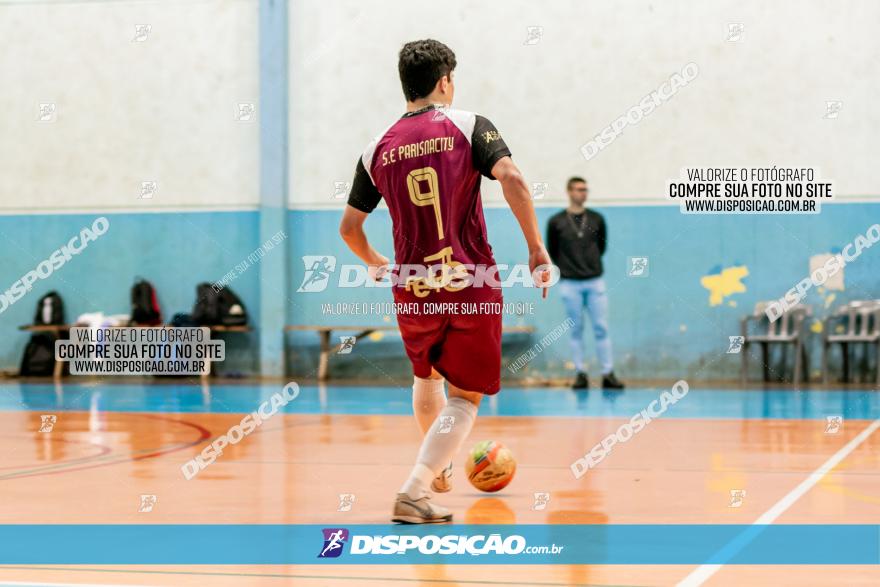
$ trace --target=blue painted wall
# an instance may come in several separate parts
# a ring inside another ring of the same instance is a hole
[[[102,311],[107,314],[130,314],[130,288],[138,275],[154,283],[165,320],[169,320],[174,313],[192,311],[197,283],[217,281],[258,247],[258,214],[254,212],[201,212],[197,213],[99,214],[0,216],[0,286],[4,290],[100,216],[106,216],[110,222],[108,231],[46,279],[37,281],[31,291],[0,314],[0,326],[4,335],[0,340],[0,369],[17,369],[29,334],[17,330],[17,326],[32,323],[38,298],[52,289],[58,291],[64,300],[67,320],[71,322],[82,313]],[[256,352],[251,335],[229,335],[225,371],[254,372]],[[228,285],[242,298],[255,323],[259,316],[258,298],[259,270],[252,267]]]
[[[727,355],[728,336],[739,334],[739,319],[759,301],[778,298],[809,273],[809,256],[840,249],[880,219],[880,203],[826,206],[819,216],[685,216],[675,207],[601,207],[609,227],[610,245],[604,258],[610,303],[610,324],[619,375],[646,378],[690,376],[708,379],[733,377],[739,372],[739,355]],[[340,214],[333,211],[291,212],[292,256],[291,293],[300,286],[305,271],[299,256],[334,254],[339,264],[357,262],[351,254],[340,249],[336,230]],[[331,284],[323,294],[292,294],[298,305],[290,309],[289,323],[382,324],[381,316],[321,316],[321,303],[389,301],[388,290],[338,289]],[[532,324],[538,331],[531,337],[506,336],[505,365],[566,319],[557,293],[542,302],[536,290],[518,288],[505,291],[505,301],[535,302],[535,315],[507,317],[506,324]],[[355,353],[332,360],[336,373],[359,378],[365,372],[372,378],[397,375],[402,349],[398,338],[387,337],[378,343],[364,341]],[[880,245],[868,250],[845,269],[846,291],[838,293],[833,305],[853,299],[880,298]],[[515,219],[507,209],[486,209],[486,220],[498,264],[526,262],[526,249]],[[709,291],[700,284],[700,277],[733,265],[745,265],[750,273],[743,281],[748,291],[725,298],[723,305],[709,306]],[[516,375],[540,377],[565,374],[569,350],[567,339],[560,339]],[[314,344],[316,337],[310,333],[290,335],[292,364],[297,372],[307,373],[314,367],[315,351],[302,345]],[[389,256],[392,250],[388,212],[376,211],[367,222],[368,231],[378,249]],[[629,256],[649,256],[649,276],[637,279],[625,275]],[[807,298],[820,318],[827,314],[822,297],[814,289]],[[592,371],[597,369],[589,328],[585,336]],[[537,211],[542,227],[557,209],[543,208]],[[818,367],[818,352],[814,352],[813,367]]]
[[[809,256],[841,248],[880,219],[880,203],[826,206],[820,216],[685,216],[673,207],[612,207],[600,209],[609,225],[610,245],[604,260],[612,313],[610,321],[619,375],[631,377],[678,377],[723,378],[737,373],[738,356],[725,354],[728,336],[738,333],[740,317],[760,300],[777,298],[807,275]],[[191,310],[197,282],[218,280],[259,246],[259,213],[253,212],[106,214],[111,223],[109,231],[0,315],[0,369],[16,369],[28,336],[16,327],[31,322],[38,297],[54,288],[63,295],[69,320],[84,312],[128,313],[130,287],[137,275],[155,283],[164,315]],[[287,324],[384,324],[382,316],[323,316],[321,303],[391,301],[387,289],[339,289],[333,280],[323,293],[297,293],[304,276],[303,255],[334,255],[338,264],[357,262],[341,245],[337,231],[340,211],[287,211],[288,296]],[[4,290],[99,215],[0,216],[0,279]],[[352,355],[334,357],[332,367],[336,375],[362,379],[399,379],[409,372],[398,336],[389,335],[378,341],[362,341]],[[543,303],[537,290],[519,288],[505,292],[506,301],[535,302],[535,314],[508,317],[505,323],[535,325],[536,335],[505,338],[505,362],[510,361],[566,318],[555,291]],[[498,263],[524,262],[527,253],[513,216],[507,209],[486,209],[487,225]],[[847,291],[838,293],[834,305],[850,299],[880,297],[880,247],[874,247],[845,269]],[[699,279],[717,268],[745,264],[750,274],[743,281],[748,291],[726,298],[723,304],[712,307]],[[318,336],[309,332],[287,334],[287,365],[294,375],[305,376],[315,372]],[[228,336],[228,361],[219,371],[255,373],[259,365],[257,336]],[[564,338],[547,348],[517,376],[564,375],[569,346]],[[246,303],[254,325],[259,324],[260,270],[253,266],[229,285]],[[377,210],[366,225],[377,247],[388,255],[392,250],[388,213]],[[628,256],[649,256],[649,277],[626,277]],[[808,299],[820,317],[827,313],[821,296],[813,290]],[[542,226],[556,209],[539,209]],[[585,337],[593,369],[592,343],[589,331]]]

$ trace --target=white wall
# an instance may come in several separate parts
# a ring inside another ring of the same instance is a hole
[[[456,106],[485,114],[497,124],[530,182],[549,182],[554,196],[543,201],[551,205],[561,200],[564,179],[575,173],[589,177],[596,201],[662,203],[665,183],[686,166],[817,166],[842,196],[880,196],[873,154],[880,152],[880,112],[873,107],[880,83],[875,69],[880,50],[876,26],[880,19],[880,3],[865,0],[845,3],[812,0],[703,2],[699,1],[550,2],[450,0],[442,3],[408,0],[365,3],[355,0],[303,0],[292,3],[290,11],[291,43],[291,206],[296,207],[341,207],[340,201],[331,198],[335,182],[349,180],[357,157],[367,142],[404,110],[396,69],[396,53],[407,40],[432,37],[449,44],[458,57]],[[701,68],[697,79],[587,163],[578,148],[692,60]],[[826,100],[841,100],[844,106],[837,120],[823,119]],[[528,25],[543,26],[543,39],[536,45],[523,45]],[[744,24],[742,41],[727,42],[728,23]],[[486,190],[489,201],[500,200],[494,184]]]
[[[52,2],[0,3],[0,129],[0,212],[99,209],[165,209],[256,206],[259,196],[259,124],[235,121],[237,103],[259,103],[258,30],[258,0],[217,0],[164,2]],[[36,122],[39,102],[56,102],[58,119],[52,123]],[[142,181],[157,181],[160,188],[152,200],[138,200]],[[136,23],[153,27],[145,42],[133,42]]]

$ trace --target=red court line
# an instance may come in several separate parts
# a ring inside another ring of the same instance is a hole
[[[74,463],[84,461],[101,457],[112,452],[112,448],[103,444],[73,440],[68,440],[57,438],[52,438],[51,435],[48,439],[52,442],[83,445],[90,447],[95,447],[99,449],[99,453],[95,455],[91,455],[64,460],[59,461],[55,464]],[[16,469],[20,467],[16,466],[1,466],[0,470],[11,469]],[[7,435],[4,437],[18,439],[18,437]]]
[[[18,475],[12,474],[4,477],[0,477],[0,481],[5,481],[15,479],[38,476],[45,476],[91,469],[115,465],[122,463],[142,460],[176,452],[196,445],[212,437],[209,430],[196,423],[183,420],[177,420],[154,414],[133,414],[131,415],[162,420],[185,425],[199,431],[200,435],[196,440],[180,445],[165,449],[147,449],[152,451],[147,454],[135,456],[123,457],[115,461],[103,463],[96,463],[82,466],[62,468],[50,471],[25,472]]]

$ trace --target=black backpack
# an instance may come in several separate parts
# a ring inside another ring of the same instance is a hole
[[[162,323],[161,312],[154,287],[151,283],[140,278],[133,286],[131,290],[131,320],[133,324],[150,325],[158,325]]]
[[[37,304],[35,316],[33,323],[35,325],[60,325],[64,324],[64,308],[62,299],[57,292],[51,291],[40,298]]]
[[[228,287],[219,292],[220,323],[225,326],[242,326],[247,324],[247,313],[244,305],[240,298]]]
[[[174,327],[195,327],[200,326],[193,318],[191,314],[185,313],[177,313],[173,315],[170,324]]]
[[[199,326],[206,326],[215,325],[220,323],[220,317],[219,296],[210,283],[202,283],[197,285],[196,292],[197,297],[191,315],[192,320]]]
[[[21,376],[48,376],[53,374],[55,363],[55,346],[56,336],[50,333],[39,332],[32,335],[25,348],[19,374]]]

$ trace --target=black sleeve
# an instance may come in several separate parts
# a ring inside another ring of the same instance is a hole
[[[554,221],[556,217],[551,217],[548,221],[546,234],[547,250],[550,257],[554,262],[557,257],[558,247],[557,229]]]
[[[382,198],[381,194],[373,183],[363,164],[362,158],[359,158],[357,164],[355,173],[347,203],[351,206],[361,211],[368,213],[372,212],[376,207]]]
[[[603,217],[599,214],[599,225],[597,237],[597,242],[600,254],[600,256],[604,254],[606,250],[607,246],[607,231],[605,222]]]
[[[491,173],[491,169],[499,159],[512,154],[497,129],[488,119],[477,114],[471,142],[474,166],[482,175],[490,179],[495,179]]]

